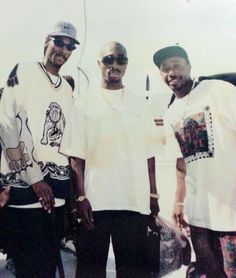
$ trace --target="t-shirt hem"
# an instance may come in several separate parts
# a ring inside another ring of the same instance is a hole
[[[213,226],[208,224],[202,223],[197,222],[197,223],[193,221],[193,222],[189,220],[189,224],[193,226],[194,226],[207,229],[212,230],[218,232],[235,232],[236,230],[236,226],[226,226],[228,227],[224,226],[225,227],[217,226]]]
[[[98,207],[92,206],[92,210],[95,211],[104,211],[109,210],[130,211],[137,212],[145,215],[149,215],[150,214],[150,210],[148,209],[143,209],[131,207],[127,208],[129,207],[103,207],[105,206],[101,207]]]
[[[85,159],[85,155],[77,152],[71,151],[73,150],[65,149],[61,149],[60,148],[59,153],[66,155],[68,157],[75,157],[83,159]]]

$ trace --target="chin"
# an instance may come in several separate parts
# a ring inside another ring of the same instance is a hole
[[[107,83],[112,84],[116,84],[120,82],[120,79],[109,79]]]

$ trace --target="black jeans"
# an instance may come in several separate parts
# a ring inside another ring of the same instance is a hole
[[[44,209],[38,208],[33,209],[7,208],[4,209],[5,222],[6,224],[4,234],[7,254],[14,260],[16,271],[16,277],[21,278],[51,278],[55,277],[57,263],[58,261],[58,253],[60,246],[60,242],[63,232],[64,206],[62,207],[54,208],[51,214],[48,214]]]
[[[77,249],[78,257],[78,261],[76,277],[79,278],[102,278],[106,277],[106,266],[109,248],[110,238],[111,237],[115,258],[116,270],[118,278],[143,278],[150,277],[150,272],[147,266],[144,258],[145,254],[144,244],[147,231],[147,226],[148,216],[139,213],[128,211],[98,211],[93,213],[95,228],[94,230],[88,230],[81,224],[79,224],[78,231],[78,245]]]

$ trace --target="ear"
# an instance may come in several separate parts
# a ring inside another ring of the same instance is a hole
[[[97,60],[97,63],[100,68],[101,62],[100,60],[99,60]]]
[[[45,38],[44,47],[44,56],[46,51],[46,50],[51,39],[51,36],[49,35]]]
[[[190,74],[191,69],[191,65],[192,64],[188,63],[188,70]]]

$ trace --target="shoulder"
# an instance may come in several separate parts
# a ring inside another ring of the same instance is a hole
[[[72,76],[68,75],[63,75],[62,77],[65,79],[70,86],[72,90],[73,92],[75,88],[75,82]]]
[[[148,104],[148,102],[144,94],[142,95],[143,94],[134,93],[130,91],[127,89],[125,89],[124,92],[124,103],[127,108],[131,111],[141,113],[147,112],[150,108]]]
[[[83,112],[87,110],[90,103],[90,97],[82,95],[78,95],[75,99],[74,97],[73,104],[73,109],[75,110],[79,110],[77,111]]]
[[[220,80],[205,80],[201,81],[197,88],[199,87],[201,89],[206,89],[223,90],[221,89],[230,90],[236,90],[235,86],[230,83],[226,81]]]
[[[18,71],[19,64],[16,64],[11,71],[8,77],[7,82],[7,86],[10,87],[14,87],[19,84]]]
[[[208,80],[201,82],[199,86],[202,85],[201,87],[203,91],[202,94],[209,94],[213,99],[225,100],[228,98],[236,98],[236,87],[230,83],[225,81],[219,80]]]
[[[17,63],[12,69],[8,77],[7,82],[7,87],[14,87],[22,83],[24,79],[30,76],[35,69],[36,67],[35,63]]]
[[[145,102],[146,104],[147,102],[146,98],[144,94],[143,95],[140,93],[134,93],[129,90],[130,89],[125,88],[124,91],[124,93],[128,99],[129,98],[131,101],[143,103]]]

